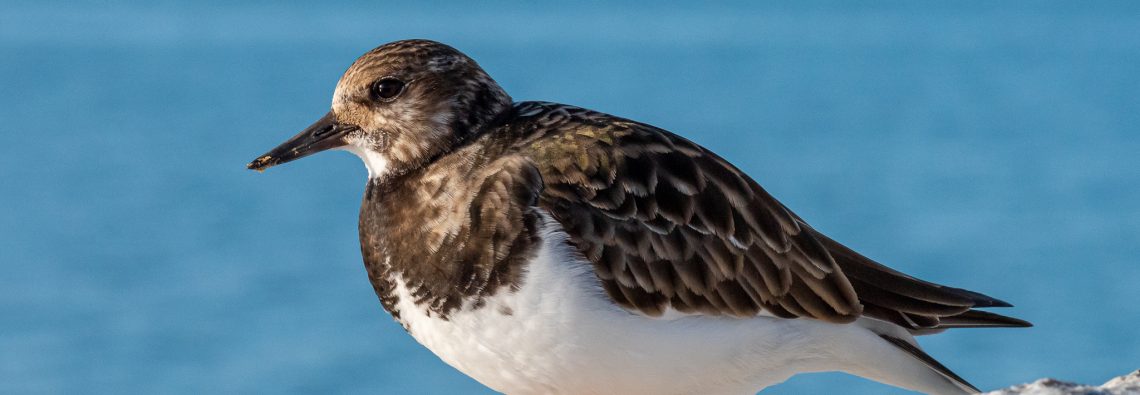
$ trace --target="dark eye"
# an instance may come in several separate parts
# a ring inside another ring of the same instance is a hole
[[[372,84],[370,93],[373,100],[382,101],[389,101],[401,94],[405,87],[405,83],[397,79],[391,78],[385,78],[378,80]]]

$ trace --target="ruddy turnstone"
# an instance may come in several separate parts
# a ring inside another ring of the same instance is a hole
[[[414,338],[452,366],[493,389],[504,393],[629,394],[754,393],[800,372],[841,371],[911,390],[940,394],[977,393],[977,389],[921,350],[914,337],[954,328],[1031,326],[1028,322],[974,309],[1010,305],[982,294],[923,281],[878,264],[818,232],[725,159],[684,138],[654,126],[569,105],[544,102],[515,102],[473,59],[446,45],[422,39],[389,43],[365,53],[350,66],[336,86],[330,111],[310,127],[247,165],[257,171],[328,149],[346,149],[362,158],[370,173],[358,224],[366,272],[382,305]]]

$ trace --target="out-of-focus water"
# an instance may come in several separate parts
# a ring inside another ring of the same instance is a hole
[[[60,3],[9,1],[0,4],[0,302],[0,393],[487,393],[414,342],[381,309],[361,269],[355,219],[367,171],[348,153],[323,154],[258,175],[243,165],[327,112],[333,85],[355,56],[386,41],[423,36],[449,43],[475,57],[516,99],[566,102],[644,121],[684,134],[736,163],[818,228],[893,267],[932,281],[983,291],[1018,305],[1005,311],[1038,324],[1030,330],[962,330],[922,339],[929,352],[984,389],[1048,376],[1095,383],[1140,367],[1140,81],[1140,3],[882,2],[857,8],[844,2],[702,6],[591,3],[567,5],[360,2],[288,5],[271,2]],[[837,373],[795,377],[769,393],[889,394],[887,387]]]

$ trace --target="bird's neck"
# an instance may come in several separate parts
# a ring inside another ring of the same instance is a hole
[[[399,321],[399,313],[396,309],[396,280],[402,281],[417,290],[415,304],[434,308],[436,314],[443,316],[461,306],[466,295],[458,291],[456,286],[470,269],[457,263],[460,245],[452,240],[456,234],[463,232],[464,222],[455,220],[462,212],[473,184],[470,175],[481,161],[471,159],[478,154],[464,151],[450,154],[425,166],[413,169],[397,176],[370,179],[363,198],[359,221],[359,228],[362,254],[367,272],[377,294],[385,308]]]

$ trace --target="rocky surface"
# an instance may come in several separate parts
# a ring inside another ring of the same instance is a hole
[[[1140,369],[1129,374],[1112,379],[1100,386],[1083,385],[1051,379],[1042,379],[1031,383],[1014,386],[1006,389],[985,393],[985,395],[1140,395]]]

